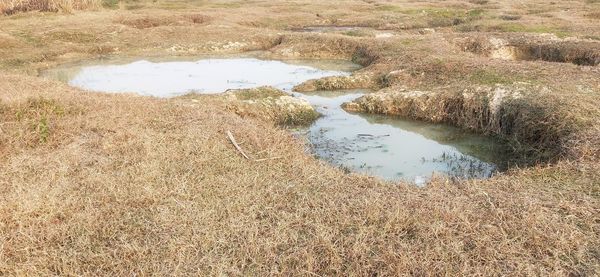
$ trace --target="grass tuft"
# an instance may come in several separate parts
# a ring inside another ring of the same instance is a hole
[[[517,23],[505,23],[498,25],[488,27],[492,31],[510,32],[531,33],[550,33],[562,38],[570,35],[571,33],[570,31],[564,28],[560,27],[540,25],[529,25]]]

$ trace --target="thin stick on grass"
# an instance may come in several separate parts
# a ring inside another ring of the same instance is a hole
[[[273,160],[283,158],[281,157],[271,157],[269,158],[255,159],[254,161],[256,162],[260,162],[269,160]]]
[[[226,132],[229,139],[236,149],[237,150],[242,154],[242,156],[249,160],[251,160],[250,159],[241,148],[236,141],[233,135],[230,131],[228,131]]]

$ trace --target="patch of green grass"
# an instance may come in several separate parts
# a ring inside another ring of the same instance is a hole
[[[235,92],[236,98],[239,100],[254,100],[268,98],[270,97],[275,98],[280,97],[286,95],[285,93],[277,89],[270,87],[259,87],[259,88],[240,90]]]
[[[216,3],[212,5],[211,6],[211,7],[216,8],[224,8],[231,9],[240,8],[243,6],[243,2],[231,2],[229,3]]]
[[[61,31],[57,31],[57,32],[50,33],[44,36],[45,39],[55,40],[68,42],[81,43],[91,43],[96,41],[96,37],[94,35],[86,33],[78,32]]]
[[[469,10],[467,13],[467,17],[474,18],[482,17],[486,12],[484,9],[472,9],[474,10]]]
[[[460,9],[432,9],[428,9],[420,10],[420,13],[427,21],[428,26],[433,27],[439,27],[454,26],[474,21],[480,19],[484,16],[485,12],[483,9],[464,10]],[[414,14],[414,10],[406,12],[409,14]]]
[[[52,120],[65,114],[65,108],[54,100],[42,98],[32,98],[28,99],[27,103],[14,111],[14,117],[18,122],[22,122],[28,126],[31,131],[31,134],[34,135],[34,139],[41,143],[47,143],[51,134],[51,122]]]
[[[501,15],[499,18],[506,21],[515,21],[521,19],[521,17],[520,15],[512,14],[503,14],[505,15]]]
[[[48,123],[48,121],[46,117],[42,117],[37,124],[36,129],[36,130],[39,135],[39,142],[42,143],[46,143],[48,139],[50,133],[50,129]]]
[[[319,113],[314,110],[310,110],[301,110],[300,112],[292,113],[285,113],[281,119],[280,118],[278,124],[286,126],[306,126],[312,123],[321,116]]]
[[[474,83],[486,85],[505,84],[511,84],[517,82],[532,81],[524,76],[515,74],[508,75],[492,70],[488,70],[482,69],[474,72],[469,76],[469,81]]]
[[[16,32],[18,33],[14,33],[14,36],[22,39],[28,44],[38,47],[44,46],[42,40],[35,36],[31,33],[27,32]]]
[[[447,18],[459,16],[465,12],[462,10],[453,9],[439,8],[426,8],[424,9],[405,9],[401,11],[403,14],[412,15],[416,15],[420,14],[429,16],[442,17]]]
[[[571,33],[567,30],[563,28],[551,26],[537,25],[526,25],[518,23],[506,23],[501,25],[492,26],[491,25],[489,29],[497,31],[506,32],[511,32],[534,33],[550,33],[554,34],[559,37],[565,37],[570,35]]]
[[[376,7],[376,10],[383,11],[401,11],[402,9],[401,7],[393,5],[380,5]]]
[[[395,12],[410,16],[417,22],[412,25],[422,27],[443,27],[457,25],[481,19],[485,14],[487,12],[483,9],[471,9],[449,8],[424,8],[414,9],[416,8],[409,9],[393,5],[382,5],[377,7],[377,10]]]
[[[363,37],[368,36],[368,33],[364,32],[366,31],[356,30],[351,30],[343,33],[344,35],[356,37]]]
[[[102,0],[102,7],[107,8],[114,9],[118,8],[120,0]]]

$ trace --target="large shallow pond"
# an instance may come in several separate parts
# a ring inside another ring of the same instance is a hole
[[[47,77],[63,80],[73,86],[93,91],[113,93],[129,92],[158,97],[170,97],[191,93],[219,93],[229,89],[249,88],[267,85],[276,87],[309,101],[323,116],[309,127],[302,131],[311,144],[315,155],[335,165],[353,171],[363,172],[391,180],[403,179],[422,185],[435,173],[464,178],[487,178],[499,169],[498,164],[502,164],[502,146],[493,140],[444,125],[432,124],[384,116],[351,114],[340,108],[341,104],[359,97],[367,92],[362,90],[306,93],[291,92],[292,87],[307,80],[329,76],[348,75],[359,67],[349,62],[324,60],[314,61],[279,61],[250,58],[211,59],[159,61],[145,60],[109,61],[72,65],[53,69],[43,73]]]

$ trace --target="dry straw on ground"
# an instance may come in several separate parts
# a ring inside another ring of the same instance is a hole
[[[75,10],[94,9],[101,8],[103,1],[101,0],[0,0],[0,14],[8,14],[8,15],[20,12],[34,11],[51,12],[64,11],[69,12]]]
[[[597,165],[563,163],[548,167],[533,168],[485,181],[450,183],[440,179],[424,189],[382,183],[369,178],[346,175],[306,155],[301,144],[285,131],[276,129],[272,125],[238,117],[222,110],[220,102],[162,101],[130,96],[101,95],[81,92],[56,83],[15,75],[2,75],[2,94],[3,161],[0,165],[2,256],[0,271],[9,274],[182,274],[199,273],[224,274],[372,274],[377,273],[452,274],[524,273],[528,274],[567,273],[592,274],[597,269],[598,213],[597,183],[600,178]],[[258,163],[246,160],[231,145],[225,133],[233,129],[237,140],[249,155],[282,158]],[[50,134],[41,142],[42,133],[35,126],[46,117]],[[21,120],[13,117],[16,111],[24,111]]]
[[[406,1],[310,1],[298,6],[288,1],[251,2],[215,1],[140,1],[123,9],[52,14],[24,13],[0,17],[0,241],[0,275],[483,275],[555,275],[594,276],[600,274],[600,107],[600,81],[598,67],[551,61],[521,61],[494,59],[483,52],[466,51],[462,42],[478,40],[479,35],[513,41],[534,38],[553,46],[598,44],[587,37],[600,36],[599,25],[586,16],[597,2],[495,1],[422,2]],[[53,65],[109,56],[166,56],[229,55],[252,50],[268,51],[267,57],[291,58],[346,58],[366,66],[350,78],[335,78],[303,84],[303,90],[368,86],[387,94],[384,101],[364,104],[376,112],[393,111],[424,120],[448,122],[482,132],[497,133],[524,145],[538,144],[555,155],[528,168],[514,168],[490,179],[459,181],[437,177],[425,189],[342,172],[308,155],[304,143],[278,124],[283,119],[272,111],[253,110],[248,98],[258,96],[252,90],[230,99],[218,96],[165,99],[85,92],[37,75]],[[386,27],[393,37],[377,38],[374,29],[365,28],[363,37],[349,36],[339,32],[320,34],[289,31],[309,25]],[[538,32],[550,18],[573,37],[564,39]],[[523,103],[506,101],[494,88],[517,88]],[[501,14],[523,14],[517,21],[528,29],[507,29]],[[433,23],[456,21],[457,25],[422,31],[430,16]],[[392,96],[413,91],[433,93],[401,101]],[[504,33],[465,32],[488,26],[504,26]],[[228,130],[244,153],[259,162],[243,158],[230,142]],[[500,111],[499,118],[488,114]]]

